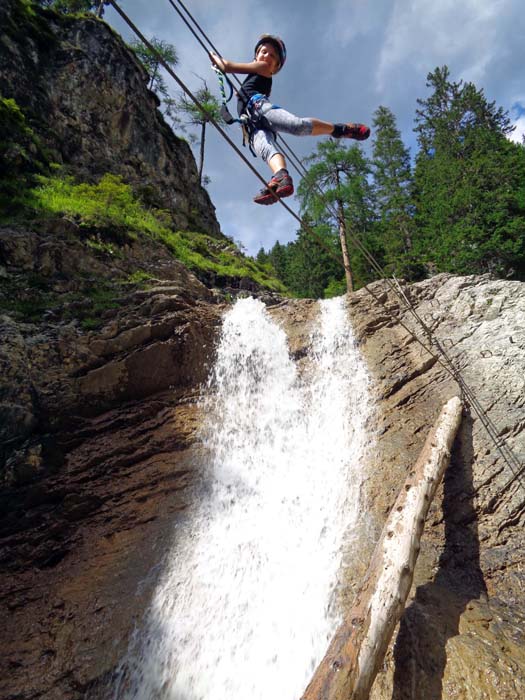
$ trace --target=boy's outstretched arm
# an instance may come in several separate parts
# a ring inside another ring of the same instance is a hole
[[[267,77],[272,77],[272,73],[268,64],[262,61],[254,61],[247,63],[239,63],[227,60],[219,56],[214,52],[210,52],[209,54],[212,61],[223,73],[235,73],[244,74],[255,73]]]

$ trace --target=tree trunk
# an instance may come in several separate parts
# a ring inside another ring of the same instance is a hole
[[[422,534],[429,507],[450,459],[450,451],[461,421],[462,403],[458,396],[447,401],[429,434],[417,461],[394,505],[378,542],[363,584],[357,595],[352,608],[336,632],[325,655],[304,694],[302,700],[367,700],[378,669],[382,663],[394,629],[402,614],[411,587]]]
[[[199,174],[199,183],[202,184],[202,178],[204,158],[205,140],[205,135],[206,123],[204,120],[201,125],[201,132],[200,151]]]
[[[157,62],[154,67],[152,74],[150,77],[150,82],[149,80],[148,88],[149,90],[153,90],[154,83],[156,78],[159,66],[159,63]]]
[[[342,200],[338,199],[337,202],[337,210],[339,225],[339,237],[343,260],[347,289],[348,294],[353,291],[353,278],[350,263],[347,244],[346,229],[344,214],[344,208]],[[340,178],[339,171],[336,171],[336,179],[337,189],[340,185]]]
[[[353,291],[353,280],[347,245],[346,230],[342,205],[340,203],[339,215],[340,213],[339,222],[339,236],[343,260],[347,289],[348,294]]]

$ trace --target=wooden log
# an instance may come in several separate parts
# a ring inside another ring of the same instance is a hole
[[[460,398],[455,396],[445,404],[427,439],[416,463],[394,505],[377,544],[363,584],[357,595],[352,608],[339,627],[301,700],[366,700],[385,654],[395,627],[401,617],[412,584],[414,571],[428,509],[450,459],[450,451],[461,421],[462,405]]]

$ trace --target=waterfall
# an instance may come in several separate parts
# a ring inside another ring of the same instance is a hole
[[[156,591],[144,626],[125,660],[114,700],[255,700],[272,698],[299,699],[323,654],[339,620],[338,598],[342,554],[359,516],[363,456],[366,444],[365,424],[369,411],[367,372],[357,350],[343,298],[321,302],[318,322],[310,337],[311,351],[301,374],[289,354],[285,333],[272,319],[261,302],[250,298],[238,301],[226,315],[205,405],[207,417],[204,438],[209,458],[204,491],[186,532],[180,536]]]

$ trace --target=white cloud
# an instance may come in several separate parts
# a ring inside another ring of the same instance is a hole
[[[455,78],[463,78],[475,82],[483,80],[489,66],[507,49],[507,39],[505,35],[506,11],[517,0],[464,0],[460,4],[454,0],[442,0],[438,3],[433,0],[396,0],[387,31],[386,40],[381,50],[376,76],[376,89],[378,93],[391,90],[399,78],[400,69],[423,77],[437,66],[448,65],[453,70]]]
[[[524,139],[525,135],[525,115],[520,116],[511,123],[515,126],[515,129],[509,137],[510,140],[516,143],[522,143]]]
[[[428,73],[445,64],[449,66],[452,80],[465,79],[484,89],[486,98],[507,110],[517,103],[525,104],[523,88],[523,67],[525,63],[525,14],[522,0],[400,0],[297,0],[285,3],[280,0],[214,0],[193,0],[189,8],[213,42],[227,58],[240,61],[249,59],[254,42],[261,33],[268,31],[282,35],[287,44],[289,57],[286,68],[274,81],[273,98],[277,103],[298,114],[339,121],[370,121],[379,104],[388,106],[395,115],[405,143],[413,149],[415,142],[412,130],[417,98],[426,96],[425,80]],[[298,223],[279,206],[258,207],[250,201],[261,184],[218,135],[210,129],[204,171],[213,179],[209,189],[223,232],[241,241],[252,254],[262,245],[268,250],[278,238],[283,243],[295,238]],[[173,43],[179,52],[180,62],[176,71],[192,90],[200,85],[195,74],[205,77],[211,89],[216,90],[217,83],[204,52],[166,0],[124,0],[122,7],[145,33]],[[301,158],[315,150],[317,139],[286,137],[287,143]],[[252,158],[247,149],[241,150],[264,177],[270,172],[265,164]],[[512,116],[518,126],[512,138],[520,139],[523,114],[516,112]],[[232,125],[227,133],[238,146],[241,141],[240,130]],[[114,10],[107,8],[107,20],[116,24]],[[370,142],[363,149],[369,153]],[[300,178],[294,173],[296,185]]]
[[[368,0],[335,0],[328,4],[329,10],[326,14],[325,25],[321,28],[330,45],[334,48],[338,45],[349,46],[354,40],[368,36],[371,32],[376,32],[381,25],[384,16],[390,12],[391,2],[387,0],[377,0],[373,3]]]

